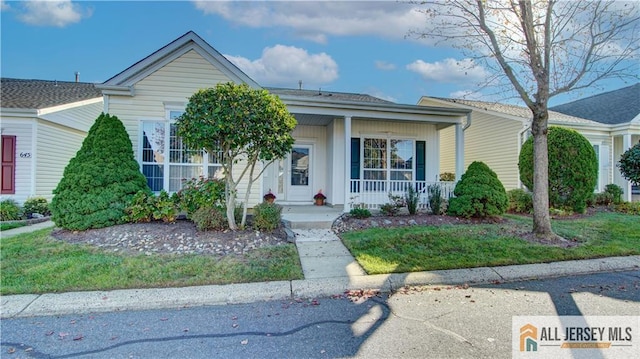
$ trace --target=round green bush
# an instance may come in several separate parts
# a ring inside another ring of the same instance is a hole
[[[256,229],[264,231],[271,231],[279,227],[281,223],[281,217],[282,207],[274,203],[262,202],[254,207],[253,224]]]
[[[455,197],[449,200],[448,215],[460,216],[468,218],[473,217],[485,217],[498,216],[504,213],[508,207],[508,198],[504,187],[495,173],[485,163],[476,161],[471,164],[456,185],[454,192]]]
[[[222,230],[226,228],[227,220],[223,209],[219,207],[206,207],[206,206],[198,209],[192,214],[191,219],[196,225],[198,229],[202,231],[211,230]]]
[[[32,218],[35,213],[39,214],[43,216],[47,216],[50,215],[49,204],[46,198],[42,197],[31,197],[26,200],[23,205],[23,212],[28,218]]]
[[[637,185],[640,185],[640,142],[635,145],[626,151],[622,154],[620,160],[617,165],[620,169],[622,176],[631,182]]]
[[[123,124],[117,117],[106,114],[101,114],[89,131],[80,149],[64,170],[63,177],[56,187],[50,207],[53,220],[58,227],[73,230],[82,230],[105,227],[126,222],[125,209],[134,195],[140,191],[150,191],[133,154],[132,144]]]
[[[522,189],[514,189],[507,192],[509,200],[509,204],[508,211],[515,213],[522,213],[527,214],[531,213],[533,209],[533,205],[532,194]]]
[[[550,127],[548,133],[549,183],[549,202],[551,207],[569,209],[578,213],[583,213],[586,208],[586,203],[592,195],[596,185],[598,176],[598,162],[594,149],[587,139],[576,131],[559,127]],[[529,138],[523,145],[520,153],[518,166],[520,173],[520,180],[528,189],[533,190],[533,138]]]

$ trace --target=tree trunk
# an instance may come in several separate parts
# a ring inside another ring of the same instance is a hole
[[[228,169],[225,177],[226,181],[226,189],[225,187],[226,195],[226,212],[229,228],[234,231],[238,229],[235,219],[234,212],[235,212],[236,192],[236,185],[231,175],[232,168],[234,167],[230,166],[229,171]]]
[[[548,115],[548,111],[543,109],[536,109],[533,113],[532,129],[533,139],[533,207],[534,211],[533,218],[533,232],[535,236],[540,238],[555,239],[557,237],[552,231],[549,213],[548,161],[548,126],[547,121]]]

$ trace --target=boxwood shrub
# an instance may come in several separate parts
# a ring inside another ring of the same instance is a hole
[[[471,164],[456,185],[454,192],[455,197],[450,199],[449,203],[448,212],[450,215],[466,217],[487,217],[498,216],[504,213],[508,207],[508,198],[504,187],[495,173],[487,165],[482,162],[476,161]]]

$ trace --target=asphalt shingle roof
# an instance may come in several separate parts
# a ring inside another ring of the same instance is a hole
[[[489,111],[496,112],[531,120],[532,116],[531,110],[528,107],[500,103],[480,101],[476,101],[461,99],[440,98],[434,97],[434,98],[448,102],[457,103]],[[602,126],[601,124],[591,120],[565,114],[550,110],[549,113],[549,121],[555,123],[578,124]]]
[[[93,83],[71,82],[43,80],[15,79],[11,78],[0,78],[0,108],[41,109],[101,97],[102,95],[101,91],[97,89]]]
[[[608,92],[592,96],[564,104],[552,107],[551,109],[558,112],[587,119],[606,124],[619,124],[629,122],[640,114],[640,83],[634,85]]]
[[[392,102],[375,97],[370,95],[353,93],[335,92],[320,90],[290,89],[284,88],[265,87],[266,90],[273,94],[283,96],[292,96],[308,98],[315,98],[339,101],[358,102],[375,103],[394,104]]]

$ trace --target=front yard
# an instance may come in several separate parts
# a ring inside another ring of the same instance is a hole
[[[569,241],[559,246],[538,243],[527,234],[531,229],[531,218],[505,214],[505,221],[495,224],[447,224],[439,226],[408,226],[391,230],[384,228],[374,228],[341,234],[344,243],[368,274],[397,273],[446,269],[535,263],[614,256],[635,255],[640,254],[640,217],[612,212],[598,212],[592,215],[576,219],[561,219],[552,221],[554,230]]]

